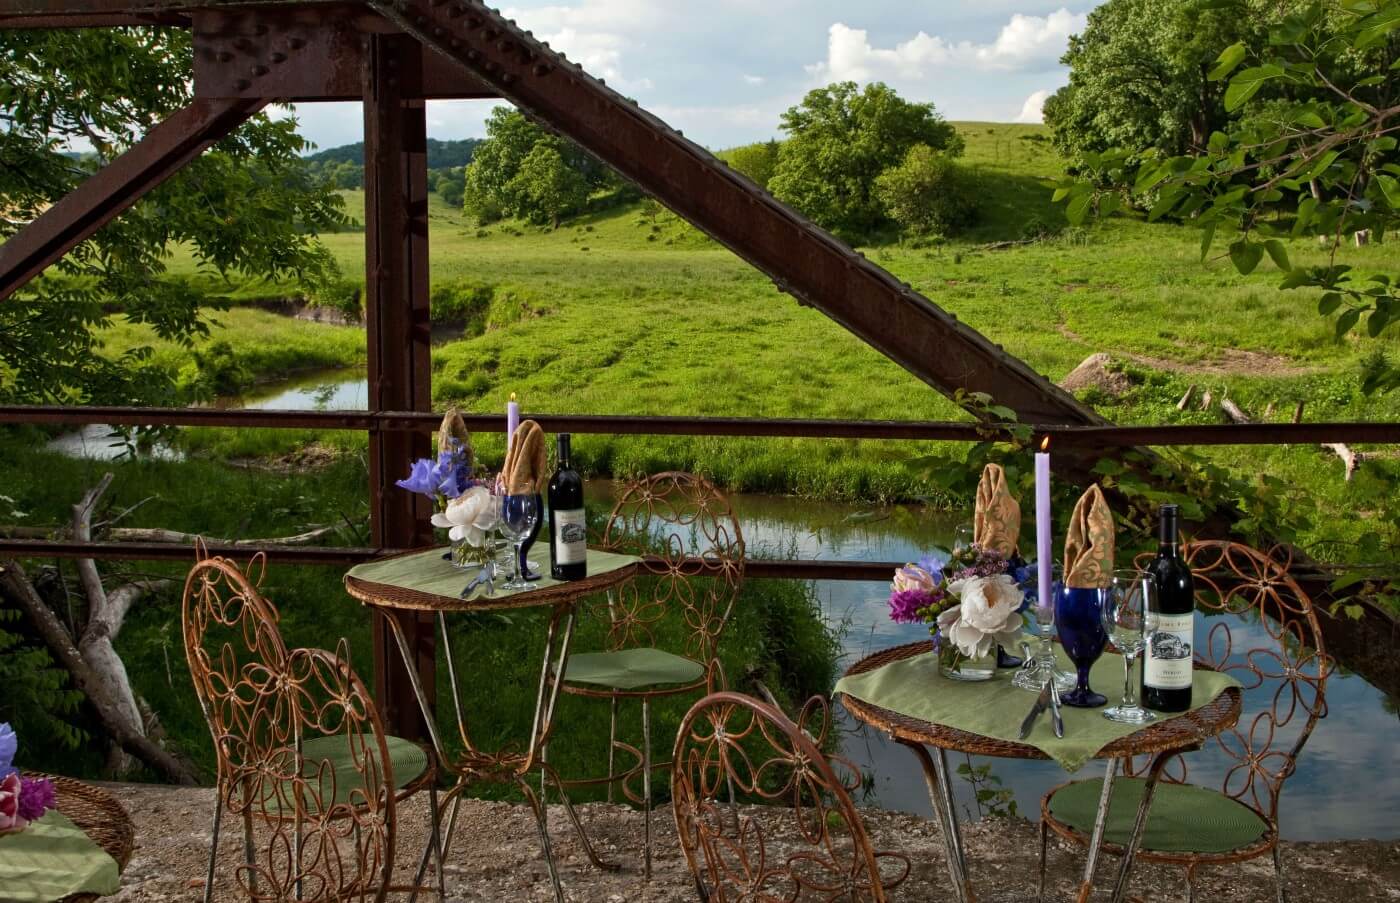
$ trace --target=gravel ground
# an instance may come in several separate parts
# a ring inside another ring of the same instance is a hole
[[[652,881],[641,877],[641,814],[622,806],[590,803],[579,810],[603,858],[627,863],[619,873],[591,868],[560,807],[550,806],[551,833],[567,898],[582,903],[661,903],[696,899],[675,835],[669,807],[656,810],[654,821],[656,851]],[[138,843],[124,877],[117,901],[199,900],[209,839],[213,791],[118,783],[107,786],[134,816]],[[487,901],[549,901],[553,898],[530,812],[524,805],[468,800],[463,805],[446,871],[447,898],[455,903]],[[1344,900],[1349,902],[1400,900],[1400,842],[1286,843],[1283,854],[1292,901]],[[971,875],[983,903],[1034,899],[1038,827],[1020,819],[965,825]],[[896,901],[951,901],[938,829],[930,822],[910,815],[865,809],[865,822],[878,848],[903,852],[915,861],[910,878],[891,895]],[[1226,903],[1273,900],[1272,868],[1268,859],[1205,871],[1200,878],[1198,899]],[[1132,892],[1148,901],[1186,899],[1182,870],[1142,864],[1134,869]],[[396,880],[405,880],[424,842],[426,804],[422,799],[410,801],[402,815]],[[1051,846],[1048,900],[1072,899],[1083,861],[1082,849]],[[221,861],[236,861],[241,834],[236,823],[223,834]],[[777,812],[763,811],[765,834],[781,845],[787,824]],[[221,870],[216,899],[235,900],[229,873]],[[1101,881],[1116,873],[1117,859],[1105,857],[1100,866]]]

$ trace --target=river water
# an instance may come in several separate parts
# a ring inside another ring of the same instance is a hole
[[[1283,792],[1280,816],[1283,837],[1297,840],[1400,839],[1400,769],[1396,769],[1400,732],[1396,700],[1340,667],[1327,683],[1327,715],[1315,730]],[[962,515],[907,509],[871,510],[854,505],[762,495],[738,495],[733,498],[751,555],[760,557],[882,561],[915,560],[935,545],[946,545]],[[923,627],[891,623],[886,614],[887,582],[815,581],[814,589],[830,628],[841,634],[843,666],[879,649],[928,638]],[[851,722],[837,707],[844,754],[875,779],[866,803],[930,816],[931,810],[919,769],[910,752]],[[366,409],[367,388],[361,373],[339,371],[307,375],[218,405],[266,409]],[[1042,793],[1067,778],[1063,771],[1051,763],[974,758],[973,765],[991,764],[993,773],[1012,793],[1020,813],[1034,819]],[[114,458],[122,449],[111,445],[108,427],[97,425],[53,439],[49,447],[73,456]],[[1214,745],[1190,757],[1191,781],[1218,788],[1232,762]],[[1266,646],[1260,627],[1230,617],[1237,647]],[[970,783],[959,779],[954,790],[966,815],[980,814]],[[612,491],[607,482],[590,482],[589,495],[605,498]],[[1260,691],[1246,696],[1245,725]],[[1098,777],[1102,766],[1092,762],[1079,774]],[[151,454],[178,458],[176,450],[157,446]],[[1117,687],[1100,687],[1101,692],[1112,693]]]

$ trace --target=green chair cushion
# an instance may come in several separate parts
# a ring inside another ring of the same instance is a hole
[[[1217,791],[1189,784],[1158,783],[1152,802],[1140,849],[1167,852],[1224,853],[1245,847],[1260,839],[1270,829],[1267,821],[1248,806]],[[1048,809],[1054,818],[1086,835],[1092,831],[1102,786],[1102,778],[1070,783],[1053,794]],[[1117,778],[1114,783],[1105,833],[1105,840],[1118,844],[1126,843],[1145,787],[1142,778]]]
[[[355,764],[354,754],[346,734],[311,738],[303,742],[303,774],[322,804],[328,808],[344,804],[360,805],[365,797],[362,775]],[[421,747],[411,741],[391,736],[385,738],[396,789],[401,789],[421,777],[428,767],[427,755]],[[266,798],[259,808],[269,815],[275,815],[285,808],[289,817],[294,809],[295,791],[290,784],[279,791],[271,785],[263,785]],[[373,739],[366,736],[367,743],[373,750]],[[307,799],[308,806],[314,806],[314,800]]]
[[[565,682],[595,685],[618,690],[635,690],[647,687],[694,683],[705,675],[705,667],[698,662],[658,649],[646,647],[625,649],[612,652],[574,654],[569,657],[565,671]]]

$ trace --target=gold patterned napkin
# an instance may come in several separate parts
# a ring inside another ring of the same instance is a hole
[[[1112,512],[1098,484],[1093,484],[1079,499],[1072,514],[1065,545],[1064,571],[1066,585],[1073,588],[1106,588],[1111,582],[1114,563],[1115,541],[1115,526]]]
[[[456,406],[452,406],[446,412],[441,423],[438,435],[438,452],[447,452],[452,450],[451,440],[455,439],[459,441],[468,465],[474,465],[474,453],[471,443],[470,436],[460,411]]]
[[[545,446],[545,435],[541,427],[533,420],[526,420],[520,423],[513,436],[502,471],[506,493],[513,495],[533,494],[540,492],[547,473],[547,458]]]
[[[974,524],[974,542],[983,548],[993,550],[1008,558],[1016,553],[1021,522],[1021,510],[1018,502],[1009,489],[1003,467],[994,463],[989,463],[984,467],[977,490]]]

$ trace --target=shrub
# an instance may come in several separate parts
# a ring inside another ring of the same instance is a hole
[[[339,311],[349,319],[356,321],[362,320],[364,310],[363,285],[358,281],[342,278],[336,278],[321,283],[312,287],[307,296],[307,301],[310,306],[331,308]]]
[[[971,178],[948,156],[921,143],[911,148],[900,165],[884,172],[876,180],[875,193],[890,217],[908,231],[948,235],[975,221],[977,210],[975,187]]]

